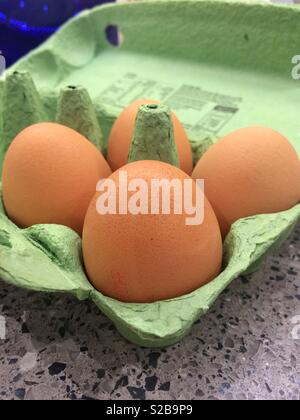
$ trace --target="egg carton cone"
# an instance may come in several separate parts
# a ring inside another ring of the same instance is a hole
[[[191,0],[149,0],[129,4],[107,5],[83,12],[65,25],[45,43],[7,70],[5,79],[0,81],[0,118],[1,162],[8,146],[17,132],[29,124],[43,120],[54,121],[58,119],[84,132],[92,142],[101,142],[94,135],[98,123],[103,133],[103,149],[107,147],[108,136],[113,123],[123,108],[138,98],[156,99],[166,104],[175,112],[186,128],[196,159],[223,135],[238,128],[253,125],[269,126],[283,133],[300,153],[300,126],[298,114],[300,73],[299,59],[300,9],[294,6],[268,5],[259,2]],[[146,304],[120,302],[105,296],[93,288],[86,277],[82,262],[81,238],[68,227],[53,225],[40,225],[21,230],[8,219],[0,199],[0,278],[13,285],[36,291],[71,293],[79,299],[91,299],[113,322],[122,335],[138,345],[150,347],[163,347],[179,342],[190,330],[194,322],[207,312],[224,289],[239,276],[258,269],[266,254],[281,244],[292,231],[300,216],[300,205],[281,213],[255,216],[237,221],[233,226],[224,243],[224,264],[222,273],[210,283],[191,293],[177,298]],[[118,46],[111,45],[106,35],[112,24],[122,33],[122,43]],[[73,106],[75,110],[84,109],[79,123],[74,120],[70,111]],[[88,135],[85,123],[91,124],[92,130]],[[82,86],[71,91],[66,86]],[[80,103],[72,103],[76,94]]]
[[[61,90],[60,95],[58,100],[56,120],[57,122],[75,130],[87,138],[96,146],[98,150],[103,151],[103,137],[102,130],[98,121],[96,113],[91,99],[87,91],[84,87],[76,86],[69,86]]]
[[[14,71],[6,76],[6,82],[3,87],[1,98],[2,105],[1,106],[2,111],[1,126],[1,142],[0,146],[1,150],[0,167],[0,172],[2,172],[2,159],[12,139],[22,130],[26,127],[31,125],[37,122],[41,122],[47,119],[45,110],[44,110],[40,96],[29,73],[25,72]]]
[[[171,111],[166,105],[158,104],[146,104],[140,106],[137,115],[133,137],[128,156],[128,163],[140,160],[159,160],[170,164],[179,167],[179,159],[175,143],[173,125],[171,119]]]

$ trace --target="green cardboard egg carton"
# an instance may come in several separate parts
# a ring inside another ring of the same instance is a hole
[[[186,127],[196,159],[214,142],[224,134],[241,127],[251,125],[269,126],[285,134],[300,154],[300,121],[299,116],[300,82],[292,78],[293,57],[300,53],[300,8],[239,1],[174,0],[170,1],[150,1],[121,5],[109,5],[84,12],[69,22],[57,33],[7,71],[6,79],[0,82],[0,159],[1,163],[11,141],[22,128],[39,121],[59,121],[80,131],[105,152],[109,130],[122,108],[137,98],[146,97],[160,100],[168,104],[177,114]],[[3,206],[0,206],[0,278],[13,285],[43,292],[68,292],[82,299],[91,299],[114,323],[121,334],[138,345],[157,347],[171,345],[186,335],[195,321],[207,311],[225,288],[240,275],[254,271],[268,252],[288,237],[300,216],[300,204],[285,212],[242,219],[234,224],[224,244],[224,270],[214,281],[190,294],[174,299],[147,304],[127,304],[104,296],[93,288],[86,278],[82,262],[81,240],[76,233],[66,227],[54,225],[39,225],[21,230],[6,217]],[[121,33],[121,46],[112,46],[106,36],[109,26],[116,26]]]

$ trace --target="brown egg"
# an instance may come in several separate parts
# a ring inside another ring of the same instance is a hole
[[[173,214],[175,194],[171,194],[171,210],[170,214],[134,214],[130,211],[126,214],[99,214],[96,208],[98,200],[103,193],[98,192],[92,201],[86,216],[83,233],[83,252],[85,265],[90,281],[99,291],[108,296],[126,302],[151,302],[180,296],[188,293],[200,287],[215,278],[220,273],[222,258],[222,241],[220,231],[216,217],[208,201],[204,198],[204,220],[202,224],[190,225],[186,224],[187,213]],[[149,187],[149,193],[148,200],[151,195],[151,183],[153,179],[179,180],[183,182],[188,178],[191,182],[195,198],[196,183],[192,181],[190,177],[178,168],[158,161],[138,161],[125,166],[111,175],[109,179],[113,181],[117,187],[117,209],[120,203],[119,198],[120,185],[119,180],[120,173],[126,171],[129,183],[136,179],[143,179]],[[128,201],[133,193],[128,193]]]
[[[277,132],[271,129],[262,127],[251,127],[238,130],[226,136],[210,148],[199,161],[192,174],[193,179],[205,179],[205,193],[215,211],[220,224],[223,237],[227,234],[232,223],[241,218],[254,215],[284,211],[297,204],[300,199],[300,163],[296,152],[287,139]]]
[[[23,228],[36,224],[59,224],[69,226],[81,235],[85,214],[90,202],[96,191],[96,185],[100,178],[108,177],[111,173],[110,168],[100,152],[85,138],[74,130],[58,124],[50,123],[41,123],[29,127],[22,131],[15,139],[10,146],[5,157],[2,177],[4,206],[9,217],[19,226]]]
[[[127,163],[129,149],[134,132],[134,126],[138,110],[141,105],[149,103],[159,103],[159,101],[145,99],[141,99],[134,102],[123,110],[115,122],[112,128],[109,139],[107,160],[113,171],[118,169]],[[174,113],[171,114],[174,127],[174,136],[180,163],[180,168],[188,174],[191,174],[193,167],[193,160],[191,147],[184,128]]]

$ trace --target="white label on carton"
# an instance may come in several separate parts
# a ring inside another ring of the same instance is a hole
[[[176,114],[186,129],[193,133],[200,133],[203,135],[213,136],[219,132],[237,113],[241,107],[242,98],[209,91],[199,86],[195,86],[187,84],[183,84],[176,86],[166,83],[140,77],[134,73],[127,73],[104,90],[97,99],[102,103],[114,106],[120,110],[136,100],[142,98],[151,98],[166,103]]]

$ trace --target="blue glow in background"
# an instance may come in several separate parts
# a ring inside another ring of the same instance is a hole
[[[115,1],[113,0],[0,0],[0,50],[5,57],[8,66],[14,62],[29,51],[37,46],[60,27],[66,20],[75,15],[84,9]]]

